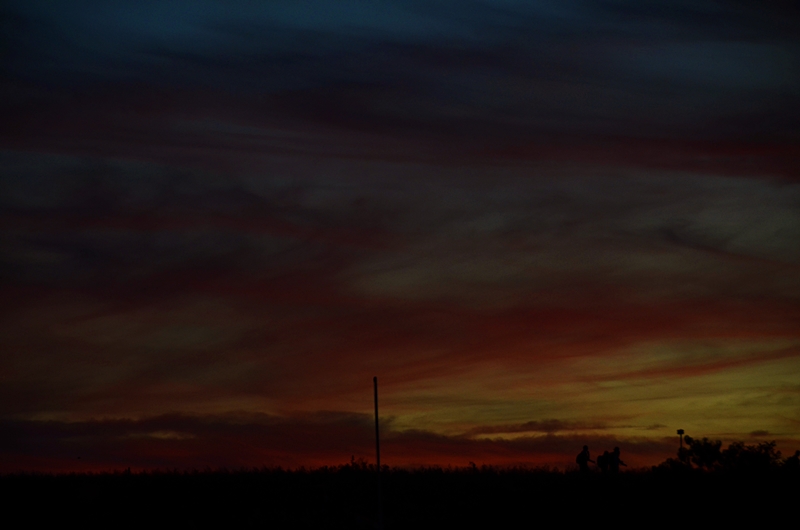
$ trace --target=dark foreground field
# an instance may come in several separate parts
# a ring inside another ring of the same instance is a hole
[[[617,476],[525,470],[471,469],[433,469],[384,471],[382,477],[384,528],[505,528],[576,523],[595,525],[610,523],[625,527],[656,523],[682,527],[754,517],[763,523],[797,513],[800,475],[783,471],[746,474],[663,471],[629,472]],[[228,527],[289,528],[375,528],[378,501],[375,471],[367,466],[345,466],[308,471],[257,470],[231,472],[78,474],[68,475],[8,475],[0,477],[4,515],[27,526],[73,522],[85,527],[159,527],[171,525],[182,528]]]

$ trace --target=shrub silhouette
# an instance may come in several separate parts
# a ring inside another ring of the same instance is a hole
[[[722,442],[718,440],[714,441],[704,437],[701,441],[686,435],[685,440],[687,446],[678,450],[678,459],[669,459],[660,466],[670,468],[686,467],[709,471],[720,470],[743,472],[754,472],[774,470],[783,467],[788,469],[795,465],[794,460],[800,460],[799,452],[785,461],[781,458],[781,452],[777,450],[775,441],[761,443],[754,445],[747,445],[742,442],[733,442],[726,449],[722,450]]]

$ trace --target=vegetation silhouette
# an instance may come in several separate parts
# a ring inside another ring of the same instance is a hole
[[[676,459],[669,459],[659,467],[670,469],[696,470],[709,472],[714,471],[729,473],[764,473],[778,471],[790,471],[800,466],[800,451],[796,451],[794,455],[783,460],[781,452],[776,449],[776,441],[763,442],[753,445],[748,445],[739,441],[731,443],[726,449],[722,450],[722,442],[718,440],[711,440],[707,438],[695,439],[688,435],[684,438],[686,446],[680,448]]]
[[[752,445],[736,442],[723,449],[720,442],[687,437],[686,447],[673,458],[647,469],[629,469],[618,474],[542,468],[479,466],[473,463],[464,467],[381,468],[383,495],[383,521],[385,528],[497,527],[545,524],[566,520],[596,526],[613,505],[618,522],[648,522],[667,513],[676,520],[715,525],[747,515],[759,516],[760,523],[794,510],[800,483],[800,450],[784,460],[772,441]],[[375,476],[376,466],[354,457],[348,464],[312,469],[263,468],[242,470],[170,471],[52,474],[0,474],[7,518],[58,524],[76,520],[84,527],[106,527],[139,528],[145,525],[192,527],[373,528],[377,525]]]

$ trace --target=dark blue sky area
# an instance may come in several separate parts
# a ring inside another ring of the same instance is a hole
[[[77,90],[100,86],[139,85],[221,90],[227,93],[276,96],[289,115],[368,130],[417,131],[463,135],[512,137],[555,133],[652,137],[728,138],[770,140],[795,138],[800,109],[798,90],[800,84],[798,12],[791,2],[692,2],[474,1],[340,1],[217,2],[208,0],[51,2],[26,0],[5,3],[5,80]]]

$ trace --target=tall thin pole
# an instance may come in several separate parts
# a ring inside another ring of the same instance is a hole
[[[383,530],[382,500],[381,481],[380,447],[379,438],[379,425],[378,402],[378,387],[377,376],[373,377],[374,391],[375,426],[376,453],[377,469],[378,502],[378,528]]]
[[[380,472],[380,454],[379,431],[379,424],[378,401],[378,386],[377,377],[373,377],[374,389],[374,398],[375,420],[375,429],[376,451],[377,467]]]

